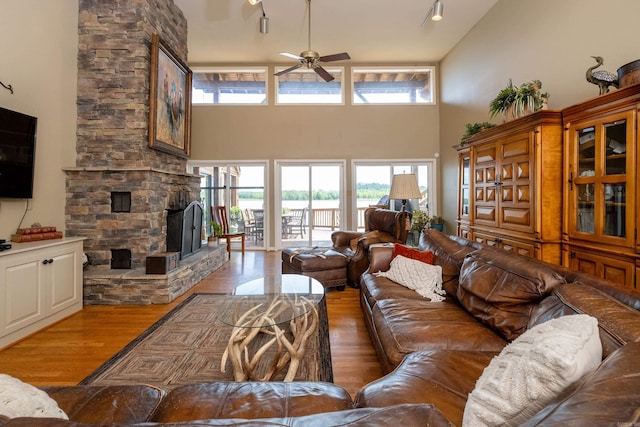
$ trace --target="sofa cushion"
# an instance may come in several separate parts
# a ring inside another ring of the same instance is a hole
[[[83,423],[100,423],[129,424],[147,421],[158,406],[166,393],[162,390],[153,386],[143,385],[81,386],[53,386],[39,387],[49,394],[67,414],[71,420]]]
[[[420,297],[416,292],[397,283],[385,277],[379,277],[372,274],[364,273],[360,285],[362,297],[366,299],[368,307],[373,307],[379,300],[388,299],[415,299]]]
[[[434,255],[432,251],[426,251],[420,250],[416,248],[412,248],[401,244],[395,244],[393,249],[393,253],[392,257],[403,256],[407,258],[417,260],[425,263],[432,264],[434,263]]]
[[[491,360],[499,353],[493,352],[446,350],[432,350],[430,351],[417,351],[407,355],[400,365],[391,373],[365,386],[356,396],[355,403],[356,407],[382,407],[404,403],[429,403],[436,407],[455,425],[461,425],[465,406],[468,395],[473,389],[477,380]]]
[[[422,427],[426,425],[436,427],[452,427],[448,420],[443,416],[437,408],[427,404],[404,404],[381,408],[361,408],[342,411],[323,413],[297,417],[248,419],[237,418],[197,420],[171,424],[171,426],[239,426],[248,427],[265,426],[304,427],[316,426],[329,427],[363,427],[397,425],[409,427]],[[20,418],[7,421],[3,426],[12,427],[30,427],[36,426],[67,427],[89,427],[89,424],[79,424],[72,421],[54,420],[40,420],[36,425],[33,418]],[[165,424],[151,423],[137,423],[127,425],[143,427],[160,426]]]
[[[60,408],[55,400],[48,396],[46,392],[9,375],[4,374],[0,374],[0,414],[9,418],[24,417],[53,418],[68,419],[67,414]]]
[[[640,358],[640,343],[629,343],[614,352],[602,362],[595,372],[585,377],[572,388],[554,400],[542,410],[523,425],[527,427],[544,425],[549,426],[587,425],[586,420],[592,420],[591,424],[615,426],[636,426],[640,424],[640,370],[638,362]]]
[[[531,314],[537,304],[557,286],[564,283],[564,278],[545,265],[501,250],[489,249],[482,249],[469,254],[464,260],[460,275],[457,298],[470,313],[510,341],[515,339],[527,329]]]
[[[568,283],[555,288],[551,296],[545,299],[534,311],[531,318],[530,327],[544,322],[550,319],[572,314],[587,314],[596,318],[598,322],[604,357],[627,343],[640,341],[640,312],[626,305],[600,290],[581,283]]]
[[[454,296],[456,295],[460,270],[466,255],[476,250],[476,248],[461,243],[436,230],[430,229],[426,229],[421,233],[419,247],[422,250],[427,250],[434,253],[434,264],[442,266],[443,283],[443,287],[448,294]]]
[[[341,387],[330,383],[312,382],[212,382],[183,385],[173,389],[161,403],[150,421],[159,422],[179,422],[196,419],[223,418],[251,418],[292,417],[324,412],[338,411],[352,408],[353,404],[349,393]]]
[[[398,256],[391,260],[389,271],[373,273],[378,277],[385,277],[403,286],[413,290],[423,297],[435,302],[443,301],[445,292],[442,288],[442,270],[440,266],[436,266],[414,259],[407,258],[403,256]]]
[[[527,331],[502,350],[500,354],[492,360],[479,379],[469,397],[464,411],[463,426],[517,426],[526,421],[562,393],[566,388],[594,370],[601,363],[602,351],[598,331],[597,319],[587,315],[573,315],[550,320]]]
[[[458,305],[455,301],[447,300],[438,303],[419,299],[387,299],[378,301],[373,308],[372,320],[382,351],[383,365],[393,367],[397,366],[407,354],[420,350],[452,349],[465,350],[500,351],[507,343],[502,338],[490,329],[483,325]]]

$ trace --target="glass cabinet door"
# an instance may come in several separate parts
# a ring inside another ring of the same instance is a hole
[[[627,231],[630,225],[628,216],[627,195],[628,181],[632,167],[630,158],[627,154],[627,145],[633,142],[633,113],[624,113],[586,126],[578,125],[572,128],[573,160],[570,165],[570,186],[573,210],[570,219],[570,233],[575,237],[590,238],[596,240],[627,239]]]
[[[468,218],[470,210],[470,158],[467,152],[466,154],[461,157],[460,172],[460,201],[459,214],[460,218]]]

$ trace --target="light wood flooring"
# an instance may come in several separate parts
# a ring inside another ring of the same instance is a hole
[[[239,252],[232,252],[232,259],[206,278],[186,294],[170,304],[143,306],[87,306],[81,311],[5,349],[0,352],[0,373],[6,373],[34,385],[75,385],[192,293],[207,292],[228,292],[239,284],[261,277],[280,273],[280,252],[247,251],[243,258]],[[353,396],[367,383],[383,375],[369,338],[360,309],[358,290],[348,287],[342,292],[331,290],[326,293],[334,382],[343,387]]]

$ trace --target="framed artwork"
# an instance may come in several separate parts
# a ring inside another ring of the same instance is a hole
[[[191,101],[192,71],[180,59],[176,57],[162,41],[156,33],[152,37],[151,64],[149,140],[149,146],[155,149],[182,157],[188,158],[190,153]]]

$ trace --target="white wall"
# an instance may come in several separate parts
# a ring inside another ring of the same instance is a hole
[[[598,88],[585,80],[586,69],[596,63],[590,56],[602,56],[606,62],[602,68],[615,73],[620,66],[640,58],[637,40],[637,22],[640,15],[640,0],[611,0],[604,2],[596,0],[500,0],[441,63],[441,89],[440,124],[442,171],[444,216],[449,220],[449,232],[455,232],[453,221],[456,217],[456,153],[451,147],[459,143],[466,123],[489,121],[488,104],[512,77],[514,84],[537,79],[542,81],[544,90],[550,93],[549,108],[560,109],[598,96]],[[498,117],[492,122],[500,123]]]
[[[13,86],[14,94],[0,87],[0,106],[38,117],[34,196],[28,203],[24,200],[0,199],[0,238],[8,240],[18,227],[27,206],[28,210],[21,226],[28,226],[35,222],[55,226],[64,231],[65,176],[61,168],[75,165],[77,74],[77,32],[78,0],[21,0],[1,3],[0,26],[2,30],[0,40],[0,81]]]

